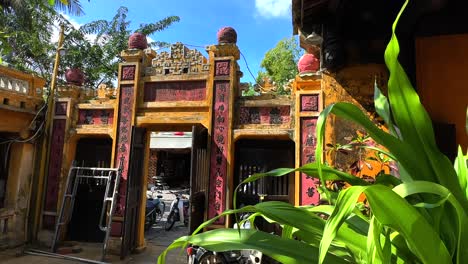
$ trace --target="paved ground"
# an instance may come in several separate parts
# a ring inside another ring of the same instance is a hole
[[[173,228],[169,231],[164,231],[164,223],[170,209],[170,205],[175,196],[167,191],[162,191],[164,201],[166,205],[166,211],[163,219],[146,232],[145,236],[147,243],[147,249],[141,253],[132,255],[128,257],[124,260],[120,260],[118,256],[112,255],[108,255],[106,262],[112,263],[127,264],[139,263],[143,264],[156,263],[158,257],[167,247],[175,239],[188,233],[188,229],[177,222]],[[73,261],[36,255],[22,254],[22,248],[0,251],[0,263],[5,264],[56,264],[65,263],[63,264],[84,263],[77,261]],[[101,244],[84,243],[80,243],[80,247],[84,250],[78,254],[68,254],[71,256],[95,260],[100,260],[101,248]],[[183,264],[188,262],[185,254],[179,250],[174,250],[168,253],[166,264]]]

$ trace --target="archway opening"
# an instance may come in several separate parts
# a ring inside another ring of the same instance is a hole
[[[106,182],[98,179],[82,179],[78,184],[76,196],[71,220],[68,226],[68,231],[67,235],[69,240],[87,242],[102,242],[104,238],[105,233],[99,229],[99,222],[104,196],[106,186]],[[110,166],[112,151],[112,139],[108,138],[82,138],[77,143],[75,159],[75,166],[84,167],[98,167],[105,168]]]

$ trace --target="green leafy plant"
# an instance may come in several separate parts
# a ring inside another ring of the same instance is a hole
[[[407,0],[393,24],[393,34],[385,53],[385,60],[390,73],[388,99],[376,87],[375,96],[375,109],[384,120],[390,132],[385,131],[378,127],[355,105],[348,103],[337,103],[326,107],[319,117],[317,124],[317,139],[316,162],[294,169],[281,168],[265,173],[251,175],[243,184],[268,176],[275,177],[298,171],[319,179],[324,187],[325,181],[338,180],[348,181],[352,186],[339,192],[336,203],[329,205],[295,207],[284,202],[267,202],[226,211],[219,217],[244,212],[251,212],[281,226],[284,230],[281,237],[254,230],[242,230],[222,229],[196,234],[201,230],[213,223],[216,219],[211,219],[200,226],[193,235],[178,238],[167,250],[182,247],[189,243],[199,245],[213,251],[220,251],[236,249],[256,249],[284,263],[468,263],[468,180],[467,157],[460,149],[454,166],[437,148],[430,119],[397,59],[399,54],[399,46],[395,31],[398,19],[408,3]],[[351,174],[334,169],[322,163],[326,119],[331,113],[361,125],[373,140],[387,149],[388,156],[397,162],[401,179],[388,175],[381,175],[373,185]],[[366,196],[370,212],[364,215],[357,200],[363,192]],[[158,258],[158,263],[164,263],[166,251]],[[326,221],[318,215],[326,215]]]

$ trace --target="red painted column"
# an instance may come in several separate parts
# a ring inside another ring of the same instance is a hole
[[[117,122],[117,132],[116,137],[114,166],[117,167],[121,166],[122,172],[120,180],[115,216],[123,217],[125,212],[125,207],[127,191],[127,184],[130,161],[133,118],[135,114],[135,90],[133,82],[135,78],[136,65],[127,65],[122,67],[121,82],[128,81],[120,84],[118,116]],[[114,221],[112,225],[111,232],[111,236],[121,236],[123,229],[123,222],[119,221]]]
[[[316,141],[316,127],[318,116],[322,107],[320,93],[314,93],[310,94],[300,94],[300,113],[311,114],[314,116],[301,116],[299,126],[300,124],[300,164],[301,166],[315,161]],[[320,183],[319,179],[314,179],[303,173],[301,173],[300,182],[300,205],[318,205],[320,198],[317,187]]]
[[[301,166],[315,161],[316,139],[316,132],[315,134],[317,119],[316,117],[301,117],[301,137],[300,141],[301,147]],[[301,188],[300,205],[317,205],[319,201],[320,196],[317,190],[317,187],[319,183],[319,179],[314,179],[303,173],[301,173]]]
[[[213,127],[211,141],[210,185],[209,200],[208,217],[212,218],[220,214],[225,210],[226,200],[226,196],[227,174],[228,170],[227,165],[227,154],[229,150],[228,139],[230,126],[229,125],[229,108],[230,88],[230,81],[215,81],[214,89],[213,114]],[[215,224],[224,224],[225,220],[224,218],[220,218]]]
[[[43,216],[43,227],[46,229],[54,229],[55,227],[57,208],[60,183],[60,178],[63,158],[64,152],[63,154],[65,140],[67,115],[68,102],[56,102],[54,112],[54,119],[52,127],[51,140],[48,169],[45,202]]]

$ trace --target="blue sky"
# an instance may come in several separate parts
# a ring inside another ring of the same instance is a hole
[[[216,34],[219,28],[226,26],[230,26],[236,29],[238,36],[238,47],[245,56],[249,66],[255,77],[260,67],[260,63],[265,53],[276,45],[279,40],[292,36],[291,5],[291,0],[233,0],[229,1],[215,0],[201,0],[197,1],[187,0],[174,0],[170,1],[154,0],[93,0],[89,1],[81,0],[82,5],[85,12],[84,16],[70,18],[78,24],[83,24],[95,20],[102,19],[111,20],[120,6],[125,6],[129,8],[128,18],[131,22],[130,28],[135,29],[141,23],[151,23],[171,15],[177,15],[181,18],[180,22],[176,23],[166,30],[152,35],[151,39],[173,43],[178,41],[183,43],[204,46],[216,43]],[[239,64],[244,74],[242,81],[253,81],[241,57]]]

